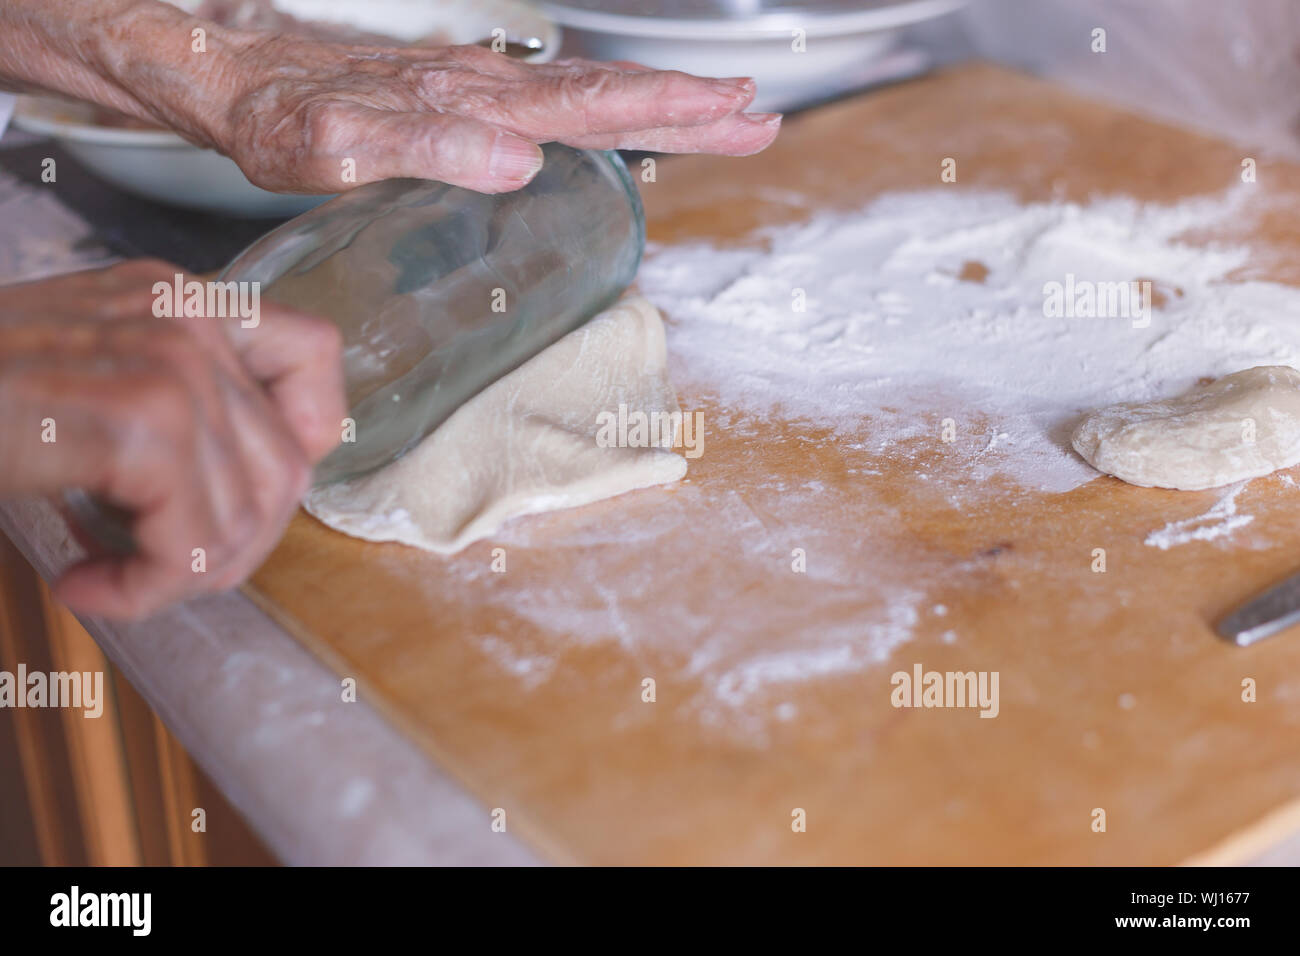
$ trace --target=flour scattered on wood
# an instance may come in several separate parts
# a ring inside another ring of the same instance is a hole
[[[1163,528],[1148,535],[1144,544],[1166,550],[1175,546],[1196,541],[1211,541],[1225,536],[1254,521],[1254,516],[1238,513],[1236,499],[1248,482],[1240,482],[1228,487],[1215,504],[1204,514],[1190,518],[1171,522]]]
[[[650,250],[638,285],[670,317],[669,344],[681,379],[708,384],[733,408],[805,418],[858,436],[865,430],[882,446],[915,434],[916,422],[888,412],[904,389],[935,394],[934,412],[951,417],[958,432],[979,426],[985,438],[971,472],[1008,475],[1027,488],[1063,492],[1096,476],[1060,435],[1082,412],[1114,402],[1144,400],[1181,392],[1199,380],[1262,364],[1300,365],[1300,290],[1272,283],[1228,281],[1250,259],[1247,248],[1197,245],[1179,240],[1184,233],[1234,219],[1252,194],[1246,186],[1222,196],[1163,206],[1106,198],[1085,206],[1063,203],[1020,205],[1009,195],[948,189],[885,195],[859,212],[817,215],[805,223],[769,229],[753,247],[724,249],[696,243]],[[1045,315],[1045,286],[1052,282],[1079,289],[1149,280],[1155,305],[1146,323],[1131,316],[1050,318]]]
[[[1262,364],[1300,365],[1300,290],[1273,283],[1235,280],[1251,256],[1245,248],[1192,243],[1185,235],[1244,215],[1248,189],[1163,207],[1105,198],[1084,206],[1061,203],[1022,205],[1008,195],[947,189],[883,196],[855,214],[816,214],[802,223],[767,230],[741,248],[694,243],[651,249],[639,277],[640,290],[665,311],[673,376],[683,396],[716,395],[720,408],[707,423],[709,433],[762,442],[761,420],[780,416],[791,446],[807,440],[811,457],[831,439],[842,479],[824,486],[814,474],[792,481],[747,469],[733,488],[721,479],[620,501],[620,520],[578,520],[540,541],[523,522],[506,528],[500,544],[561,550],[569,584],[502,593],[502,607],[550,636],[543,641],[499,635],[513,649],[500,663],[527,683],[563,678],[553,661],[576,643],[616,642],[630,660],[658,662],[661,687],[691,687],[691,705],[703,722],[738,727],[757,741],[770,722],[789,719],[811,700],[798,687],[844,677],[876,682],[922,633],[947,646],[963,644],[925,583],[952,573],[951,557],[918,555],[904,517],[872,481],[882,458],[928,455],[915,474],[958,513],[981,508],[993,477],[1031,492],[1066,492],[1097,476],[1068,446],[1069,431],[1082,413],[1099,406],[1179,393],[1199,380]],[[1046,283],[1152,283],[1154,310],[1147,316],[1048,318],[1044,306]],[[1204,515],[1152,532],[1146,543],[1158,548],[1223,538],[1253,519],[1237,511],[1235,487]],[[610,555],[655,555],[656,578],[641,589],[591,586],[629,569]],[[845,494],[881,518],[861,539],[846,543],[836,526]],[[725,528],[714,561],[698,560],[698,528]],[[933,458],[945,418],[958,434],[937,466]],[[809,555],[806,575],[789,572],[795,544]],[[717,553],[745,555],[744,574],[726,566]],[[754,601],[754,595],[777,587],[790,601]],[[962,490],[949,487],[954,473],[970,478]],[[465,562],[455,574],[479,574]],[[906,567],[890,556],[908,553]]]

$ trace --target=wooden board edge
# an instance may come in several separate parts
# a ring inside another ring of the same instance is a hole
[[[487,796],[489,789],[485,783],[462,769],[454,758],[440,747],[436,741],[389,703],[386,697],[359,675],[351,675],[346,661],[326,642],[317,638],[294,617],[261,592],[250,580],[237,589],[282,629],[337,676],[350,677],[357,681],[358,692],[367,691],[366,701],[388,724],[413,743],[479,805],[488,810],[493,802]],[[581,865],[582,861],[570,850],[548,836],[545,827],[530,817],[526,811],[516,809],[509,812],[507,825],[512,833],[550,863],[567,866]]]
[[[1255,821],[1230,834],[1208,849],[1196,853],[1178,865],[1190,867],[1242,866],[1260,858],[1289,838],[1300,834],[1300,799],[1295,799],[1267,813]]]

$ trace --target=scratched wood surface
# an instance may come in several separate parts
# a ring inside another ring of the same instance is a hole
[[[1290,633],[1242,650],[1213,637],[1209,623],[1238,602],[1300,567],[1300,496],[1277,475],[1250,483],[1237,503],[1256,520],[1231,538],[1159,551],[1142,543],[1150,529],[1207,511],[1216,495],[1138,489],[1104,477],[1064,494],[1029,492],[1009,484],[982,489],[979,509],[956,509],[948,493],[972,482],[937,443],[920,439],[879,453],[836,440],[803,421],[747,420],[709,395],[682,390],[682,405],[718,422],[686,482],[559,514],[525,519],[452,559],[346,538],[299,514],[249,592],[480,796],[485,809],[504,808],[508,826],[555,860],[606,863],[1174,863],[1205,855],[1228,861],[1280,839],[1300,822],[1286,807],[1300,797],[1300,636]],[[1242,148],[1148,121],[997,68],[973,65],[863,96],[795,118],[772,150],[744,161],[697,157],[661,160],[657,182],[642,186],[653,241],[738,240],[759,225],[797,220],[811,212],[780,197],[801,192],[815,207],[854,208],[881,191],[936,187],[942,158],[957,158],[960,188],[1009,188],[1027,200],[1117,194],[1162,201],[1222,191],[1239,178]],[[921,615],[885,660],[847,674],[830,669],[744,702],[743,720],[705,708],[708,675],[683,654],[681,634],[656,631],[656,619],[681,622],[686,608],[702,638],[771,655],[825,629],[871,632],[899,587],[918,589],[947,616]],[[1260,163],[1261,208],[1230,231],[1253,247],[1250,276],[1300,283],[1300,168]],[[1000,672],[1000,716],[981,720],[973,711],[893,709],[888,675],[920,663],[928,670]],[[814,561],[835,558],[837,576],[790,573],[791,534]],[[539,594],[574,610],[572,616],[537,614]],[[820,481],[821,495],[791,498],[780,489]],[[488,571],[495,546],[508,552],[507,574]],[[1107,549],[1107,574],[1091,572],[1091,548]],[[1258,682],[1258,702],[1240,700],[1244,677]],[[644,678],[656,679],[657,702],[642,702]],[[806,811],[807,832],[791,830],[794,808]],[[1093,808],[1106,810],[1106,832],[1093,832]],[[733,520],[737,497],[756,520]]]

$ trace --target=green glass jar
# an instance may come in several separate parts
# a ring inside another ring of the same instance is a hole
[[[545,146],[545,166],[525,188],[510,193],[486,195],[436,182],[405,179],[369,184],[348,192],[274,229],[235,259],[221,275],[222,281],[259,282],[261,298],[331,318],[343,332],[346,383],[353,430],[341,423],[344,442],[319,465],[314,478],[319,485],[368,472],[395,459],[439,425],[466,400],[614,302],[635,276],[644,247],[644,216],[636,187],[618,154],[551,145]]]

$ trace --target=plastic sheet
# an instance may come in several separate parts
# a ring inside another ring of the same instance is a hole
[[[116,259],[94,242],[91,228],[56,199],[50,188],[25,184],[0,169],[0,285],[31,281],[53,275],[108,264]]]
[[[1300,1],[1286,0],[977,0],[961,16],[974,53],[1035,72],[1093,96],[1110,100],[1155,117],[1193,127],[1258,149],[1263,154],[1300,158]],[[1093,52],[1094,29],[1105,29],[1105,52]]]

